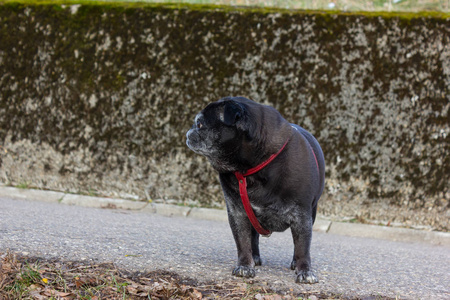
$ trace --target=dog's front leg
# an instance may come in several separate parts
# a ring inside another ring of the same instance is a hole
[[[229,222],[235,241],[237,249],[238,255],[238,264],[233,271],[233,275],[240,277],[255,277],[255,270],[254,268],[255,264],[252,253],[252,226],[248,219],[245,215],[235,215],[229,212],[228,214]]]

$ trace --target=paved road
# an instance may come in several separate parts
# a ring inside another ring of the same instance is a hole
[[[100,262],[114,262],[119,267],[134,271],[143,272],[159,269],[169,270],[201,282],[216,281],[243,280],[232,278],[231,272],[236,256],[235,246],[228,224],[224,222],[189,219],[174,217],[170,218],[144,212],[90,208],[43,202],[0,198],[0,251],[11,250],[34,256],[67,260],[80,260]],[[281,291],[311,292],[340,294],[351,297],[364,297],[375,295],[404,299],[450,299],[450,248],[418,243],[406,243],[335,235],[315,232],[313,236],[312,251],[313,267],[317,272],[320,282],[314,285],[298,285],[294,283],[294,274],[289,268],[293,247],[289,231],[282,233],[277,233],[268,239],[261,238],[262,267],[257,268],[256,282],[266,282],[271,288]]]

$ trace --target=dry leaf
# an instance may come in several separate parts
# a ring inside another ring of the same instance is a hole
[[[31,284],[28,288],[28,290],[32,291],[33,290],[39,290],[37,289],[41,290],[42,288],[42,286],[40,285],[35,284]]]
[[[238,283],[237,285],[240,291],[241,291],[245,292],[247,289],[247,284],[245,283]]]
[[[195,288],[192,293],[193,297],[196,299],[202,299],[203,296],[201,292],[197,291]]]
[[[133,285],[130,285],[126,287],[127,291],[132,294],[137,295],[138,291],[138,289],[137,288],[132,286]]]
[[[31,291],[29,293],[32,298],[32,299],[41,300],[47,299],[48,297],[41,295],[39,291],[35,290]]]

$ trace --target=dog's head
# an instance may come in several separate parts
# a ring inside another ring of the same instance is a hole
[[[285,130],[280,131],[281,125],[288,124],[275,109],[255,102],[243,97],[226,97],[210,104],[195,117],[194,125],[186,134],[188,147],[196,153],[206,156],[214,168],[220,172],[231,172],[248,168],[257,160],[272,148],[276,150],[282,145],[286,138],[280,135],[286,136]],[[290,135],[290,126],[287,125],[288,130]]]
[[[210,104],[204,109],[196,115],[194,123],[191,129],[186,134],[187,140],[186,142],[188,147],[195,152],[205,156],[210,160],[214,167],[224,163],[217,161],[228,157],[232,157],[238,153],[243,135],[247,131],[247,125],[248,113],[246,107],[232,98],[225,98]]]

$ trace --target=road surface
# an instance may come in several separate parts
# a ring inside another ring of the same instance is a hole
[[[226,222],[202,220],[177,217],[166,217],[144,212],[113,209],[101,209],[25,200],[15,200],[0,196],[0,253],[8,250],[42,258],[94,262],[113,262],[119,267],[130,271],[143,272],[158,270],[168,270],[200,282],[243,281],[231,275],[237,255],[231,232]],[[359,297],[380,296],[403,299],[450,299],[450,248],[423,243],[408,243],[335,235],[328,233],[314,232],[311,253],[313,267],[320,282],[314,285],[299,285],[294,283],[295,275],[289,268],[293,252],[293,245],[290,232],[275,233],[269,238],[261,238],[261,254],[264,266],[258,267],[254,282],[262,283],[279,292],[288,291],[303,293],[313,293],[335,294],[354,298]]]

